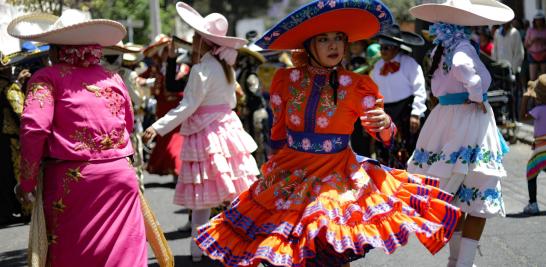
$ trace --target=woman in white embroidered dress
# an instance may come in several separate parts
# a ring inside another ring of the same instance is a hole
[[[420,19],[434,23],[429,30],[430,34],[435,36],[434,42],[437,46],[433,54],[432,66],[430,72],[432,76],[431,85],[433,95],[439,98],[439,105],[434,108],[424,125],[419,137],[416,149],[408,163],[408,171],[432,176],[440,178],[440,188],[456,195],[453,204],[459,207],[465,214],[461,218],[450,242],[450,254],[448,266],[472,266],[478,244],[485,225],[486,219],[498,215],[504,216],[504,205],[501,193],[501,178],[507,176],[501,161],[508,149],[496,126],[493,111],[487,100],[487,91],[491,82],[491,76],[479,57],[479,46],[470,41],[470,26],[501,24],[512,19],[514,14],[510,8],[494,0],[480,1],[479,5],[469,0],[449,1],[442,4],[424,4],[410,9],[410,13]]]

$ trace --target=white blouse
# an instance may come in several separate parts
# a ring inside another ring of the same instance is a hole
[[[411,57],[403,53],[399,53],[392,60],[400,63],[400,70],[395,73],[390,73],[385,76],[380,75],[380,71],[385,63],[383,59],[380,59],[375,65],[370,75],[372,79],[377,85],[384,98],[384,103],[394,103],[407,98],[413,95],[414,97],[411,114],[413,115],[422,117],[427,108],[425,103],[426,101],[427,95],[425,87],[425,80],[421,66]]]
[[[210,53],[206,53],[201,59],[200,63],[193,65],[190,72],[187,85],[184,90],[184,96],[180,103],[177,107],[172,109],[165,115],[151,126],[162,136],[168,133],[180,125],[187,119],[201,106],[226,104],[233,109],[236,105],[235,87],[236,83],[228,83],[221,65]]]
[[[483,93],[486,93],[491,83],[491,77],[489,72],[485,66],[481,61],[477,52],[470,42],[465,40],[459,43],[455,49],[451,70],[446,74],[442,68],[444,58],[442,57],[440,64],[434,73],[431,82],[431,87],[433,95],[437,97],[448,94],[468,92],[470,100],[476,102],[483,102]]]

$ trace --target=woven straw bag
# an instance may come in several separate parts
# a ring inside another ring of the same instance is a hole
[[[146,236],[147,240],[151,247],[158,262],[161,267],[174,267],[174,257],[161,228],[154,214],[150,208],[146,200],[140,191],[139,196],[140,196],[141,208],[144,219],[145,224]]]
[[[45,267],[46,265],[48,245],[46,229],[46,225],[44,212],[43,205],[43,199],[42,194],[43,190],[42,179],[42,175],[39,175],[38,180],[35,201],[33,204],[30,226],[29,234],[28,255],[28,265],[31,267]]]

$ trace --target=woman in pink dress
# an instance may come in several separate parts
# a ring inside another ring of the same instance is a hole
[[[23,202],[31,202],[39,180],[40,172],[43,172],[43,203],[48,240],[47,265],[57,267],[72,266],[147,266],[147,252],[145,230],[140,204],[138,185],[135,172],[128,158],[134,152],[129,138],[134,124],[129,94],[120,76],[102,68],[99,64],[103,46],[113,46],[127,34],[122,24],[107,20],[86,20],[78,11],[68,10],[60,17],[44,14],[31,14],[20,17],[9,23],[8,32],[14,37],[51,44],[50,57],[53,65],[37,71],[28,83],[28,94],[21,119],[21,170],[20,184],[15,189]],[[28,25],[38,25],[47,30],[28,35]],[[43,27],[47,20],[49,27]]]
[[[226,36],[228,25],[226,18],[222,14],[212,13],[204,18],[188,5],[179,1],[176,7],[180,17],[196,31],[193,38],[192,59],[194,63],[190,72],[183,99],[177,107],[172,109],[144,132],[143,139],[145,143],[152,139],[158,134],[163,136],[174,130],[180,125],[180,132],[184,138],[181,155],[182,165],[175,192],[174,203],[192,209],[192,236],[195,237],[199,226],[203,225],[209,220],[211,208],[216,207],[227,201],[231,201],[253,183],[259,173],[255,160],[251,154],[257,147],[251,136],[243,130],[241,121],[232,110],[236,106],[235,88],[236,90],[235,73],[232,67],[237,57],[236,49],[244,45],[247,40]],[[191,253],[193,261],[200,261],[203,253],[191,239]]]
[[[543,12],[539,12],[534,16],[532,26],[527,32],[524,43],[525,47],[528,51],[528,58],[529,64],[530,80],[533,81],[537,79],[540,74],[546,73],[546,20]]]

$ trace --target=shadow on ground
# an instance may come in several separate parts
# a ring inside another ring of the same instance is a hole
[[[537,216],[546,216],[546,211],[540,211],[538,214],[534,215],[527,214],[520,212],[522,213],[518,213],[506,214],[507,219],[508,218],[517,218],[515,219],[522,218],[527,218]]]
[[[8,266],[13,267],[26,266],[27,262],[27,253],[26,249],[20,249],[22,250],[17,250],[0,253],[0,266]]]
[[[191,236],[191,232],[189,231],[182,232],[177,230],[173,231],[164,233],[165,238],[168,240],[175,240],[180,239],[187,238]]]
[[[169,188],[174,189],[176,185],[174,182],[169,182],[161,183],[153,182],[151,183],[145,183],[144,185],[145,189],[156,188]]]
[[[192,260],[190,256],[175,256],[175,267],[222,267],[223,265],[217,261],[214,261],[204,256],[203,257],[201,262],[196,263],[192,262]],[[158,263],[154,263],[147,265],[150,267],[159,267]]]

